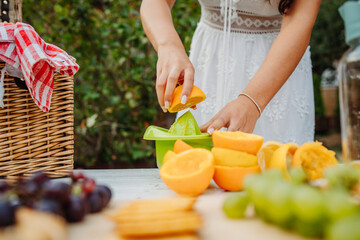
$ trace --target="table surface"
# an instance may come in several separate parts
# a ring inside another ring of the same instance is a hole
[[[241,220],[231,220],[226,217],[222,210],[222,206],[224,199],[232,192],[227,192],[219,188],[212,182],[209,188],[203,194],[199,196],[194,209],[199,212],[203,220],[203,226],[199,233],[200,239],[211,240],[227,239],[228,240],[237,239],[258,240],[262,239],[273,240],[306,240],[300,236],[291,232],[284,231],[275,226],[267,224],[257,218],[252,217]],[[113,211],[129,201],[137,199],[149,199],[173,197],[178,195],[164,184],[159,175],[159,169],[119,169],[115,170],[76,170],[76,172],[81,171],[86,175],[95,179],[97,183],[109,185],[113,192],[113,198],[108,211]],[[115,238],[107,238],[107,234],[113,232],[114,224],[101,214],[92,214],[87,216],[84,222],[70,225],[70,240],[93,240],[106,240]]]
[[[144,199],[163,198],[177,196],[177,194],[168,188],[161,179],[159,173],[159,169],[155,168],[150,168],[148,169],[125,169],[103,170],[75,170],[75,172],[82,172],[87,176],[95,179],[98,184],[104,184],[109,186],[113,193],[113,200],[125,200]],[[205,191],[204,195],[209,195],[224,192],[224,190],[218,188],[214,182],[212,182],[209,188]]]

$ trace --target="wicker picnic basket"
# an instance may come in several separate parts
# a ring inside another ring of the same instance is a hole
[[[4,97],[4,108],[0,108],[0,178],[16,179],[20,176],[26,177],[37,171],[42,171],[53,177],[60,177],[68,175],[69,172],[73,170],[74,146],[73,109],[73,78],[62,76],[56,73],[54,79],[54,88],[51,103],[51,110],[47,113],[43,112],[36,106],[27,89],[21,89],[15,81],[15,78],[5,74],[4,83],[5,92]],[[21,21],[21,1],[1,0],[1,18],[3,22],[8,21],[12,22]],[[0,70],[4,68],[5,63],[0,61]]]

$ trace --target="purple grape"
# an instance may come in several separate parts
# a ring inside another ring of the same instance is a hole
[[[104,205],[103,207],[107,206],[111,199],[112,195],[112,193],[109,187],[105,185],[98,185],[97,188],[102,192],[104,200]]]
[[[105,204],[104,203],[105,201],[103,192],[97,187],[87,196],[87,201],[90,213],[95,213],[101,211]]]
[[[0,199],[0,227],[8,226],[14,224],[15,222],[15,209],[9,202],[1,201]]]
[[[62,205],[57,201],[53,199],[43,198],[40,201],[35,204],[35,209],[41,211],[55,214],[60,216],[64,216],[64,211]]]
[[[43,196],[46,198],[56,199],[62,203],[66,203],[69,200],[71,192],[71,186],[68,184],[64,182],[59,182],[49,181],[45,183],[43,187]]]
[[[72,173],[70,174],[70,178],[71,178],[73,183],[78,182],[80,180],[86,180],[87,178],[83,173],[79,172],[77,173]]]
[[[30,177],[29,181],[32,181],[36,183],[37,184],[41,185],[48,181],[49,179],[49,178],[45,173],[41,172],[37,172],[35,173]]]
[[[82,220],[85,216],[87,212],[87,210],[85,198],[79,195],[71,195],[68,204],[66,205],[65,214],[66,218],[68,222],[78,222]]]
[[[32,207],[38,196],[40,192],[40,187],[39,185],[32,181],[27,181],[23,182],[19,182],[16,191],[17,189],[17,194],[19,198],[19,199],[25,206]]]
[[[7,192],[10,188],[10,185],[5,181],[0,181],[0,194]]]

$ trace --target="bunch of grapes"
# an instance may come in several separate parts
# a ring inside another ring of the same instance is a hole
[[[50,180],[46,174],[39,172],[26,180],[19,179],[19,181],[12,185],[4,181],[0,182],[0,227],[8,226],[14,224],[15,220],[15,215],[16,209],[22,206],[28,207],[37,210],[52,213],[63,217],[69,222],[78,222],[82,220],[87,213],[95,213],[100,211],[107,206],[110,201],[112,194],[110,189],[104,185],[97,185],[94,180],[85,176],[81,173],[70,174],[71,183]]]
[[[325,237],[330,240],[340,239],[345,240],[360,239],[360,228],[355,226],[360,222],[360,206],[358,197],[353,194],[359,186],[359,181],[360,175],[357,169],[346,165],[331,168],[326,174],[325,178],[315,182],[308,182],[305,173],[300,169],[292,169],[290,172],[290,179],[284,179],[281,171],[275,170],[269,170],[261,174],[249,176],[245,182],[245,191],[241,193],[231,195],[224,202],[223,209],[227,216],[231,218],[239,218],[244,217],[244,213],[248,205],[253,205],[256,215],[265,221],[279,226],[288,230],[293,230],[307,237]]]

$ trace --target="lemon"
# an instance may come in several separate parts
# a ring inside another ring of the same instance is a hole
[[[262,171],[263,171],[267,168],[268,168],[269,163],[274,152],[276,150],[281,146],[283,145],[282,143],[274,141],[268,141],[264,143],[257,154],[258,157],[258,161]]]

